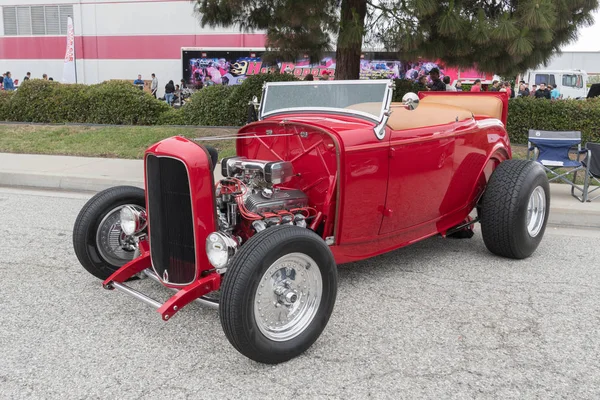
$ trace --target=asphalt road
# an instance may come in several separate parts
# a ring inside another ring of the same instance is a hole
[[[600,398],[600,273],[598,232],[551,228],[534,256],[524,261],[504,260],[487,253],[479,233],[471,240],[444,240],[437,237],[378,258],[339,267],[340,287],[335,311],[323,335],[307,353],[285,364],[270,367],[252,362],[235,352],[222,333],[217,313],[194,303],[165,323],[153,309],[123,294],[102,289],[99,282],[79,266],[71,247],[72,222],[89,195],[51,192],[36,192],[0,188],[0,304],[0,399],[143,399],[390,398],[464,399],[469,398],[563,398],[596,399]],[[166,299],[172,293],[147,279],[135,284],[154,298]]]

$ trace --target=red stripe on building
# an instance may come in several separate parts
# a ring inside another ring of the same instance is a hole
[[[77,59],[181,59],[181,47],[222,48],[226,47],[239,48],[247,47],[254,48],[263,48],[265,44],[265,34],[217,34],[213,35],[159,35],[137,36],[78,36],[74,39]],[[0,59],[63,59],[66,48],[66,38],[62,36],[58,37],[40,36],[36,37],[0,37]]]

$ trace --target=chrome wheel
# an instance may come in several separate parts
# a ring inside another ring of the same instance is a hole
[[[541,186],[537,186],[533,191],[529,199],[527,209],[527,229],[530,236],[535,237],[539,234],[544,224],[546,209],[546,197],[544,189]]]
[[[114,266],[120,267],[133,259],[136,253],[137,248],[137,244],[135,240],[135,235],[126,235],[123,231],[121,227],[120,210],[124,207],[130,207],[140,211],[145,211],[144,208],[134,204],[126,204],[116,207],[107,213],[98,226],[96,237],[96,245],[99,252],[104,260]]]
[[[257,325],[262,334],[267,338],[274,341],[287,341],[299,335],[310,325],[318,311],[322,296],[323,284],[321,273],[319,267],[312,258],[302,253],[290,253],[276,260],[267,270],[260,279],[254,299],[254,317]]]

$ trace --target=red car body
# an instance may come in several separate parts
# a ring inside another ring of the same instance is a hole
[[[508,104],[506,93],[475,93],[428,92],[419,94],[421,105],[411,112],[402,105],[392,105],[393,113],[401,113],[398,123],[411,126],[402,130],[389,121],[382,139],[373,134],[375,123],[356,116],[314,112],[303,114],[278,114],[247,125],[239,130],[236,155],[259,160],[292,162],[295,176],[281,187],[298,189],[305,193],[317,214],[308,225],[327,242],[338,264],[361,260],[388,252],[438,234],[444,235],[450,230],[468,221],[469,214],[476,206],[494,169],[503,161],[511,158],[510,142],[505,127]],[[205,148],[185,138],[175,137],[160,141],[146,151],[146,190],[150,243],[159,243],[162,238],[153,236],[153,229],[158,229],[153,215],[152,178],[148,176],[148,161],[150,156],[178,159],[185,165],[190,186],[195,250],[194,278],[177,283],[161,283],[181,290],[158,309],[165,321],[189,302],[219,288],[221,278],[208,261],[204,248],[207,236],[217,229],[215,210],[215,181],[211,172],[210,157]],[[152,265],[151,249],[147,242],[140,245],[140,256],[118,270],[104,282],[108,286],[122,282]],[[472,110],[448,105],[470,103]],[[489,102],[488,113],[479,104]]]

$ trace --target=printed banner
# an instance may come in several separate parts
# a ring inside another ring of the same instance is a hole
[[[62,83],[76,83],[75,49],[74,38],[74,29],[72,17],[68,17],[67,22],[67,32],[66,51],[64,61],[63,74]]]
[[[290,73],[304,80],[308,74],[312,75],[314,80],[334,79],[336,66],[335,53],[327,53],[318,63],[311,63],[309,59],[305,58],[292,62],[267,62],[262,59],[264,51],[252,51],[212,49],[208,50],[195,49],[182,51],[183,78],[190,86],[211,85],[230,85],[241,84],[246,77],[259,74],[278,73]],[[361,58],[360,71],[360,79],[406,79],[416,82],[425,75],[428,83],[432,83],[428,73],[434,68],[439,68],[441,77],[448,76],[452,84],[458,80],[473,80],[477,78],[484,80],[492,79],[492,74],[481,73],[474,68],[468,69],[462,69],[444,66],[441,62],[421,59],[411,62],[403,62],[398,59],[398,53],[385,52],[373,53],[365,52]]]
[[[278,73],[287,73],[292,74],[302,79],[311,74],[315,80],[334,79],[336,65],[334,56],[325,57],[316,63],[312,63],[307,59],[301,59],[294,62],[285,62],[267,63],[261,59],[262,52],[253,53],[248,58],[249,52],[235,51],[212,51],[208,52],[196,51],[185,51],[183,57],[183,77],[189,85],[206,84],[208,75],[212,83],[220,85],[230,85],[241,84],[246,77],[259,74]],[[402,63],[397,60],[380,60],[362,59],[361,64],[360,79],[400,78],[402,74]]]

